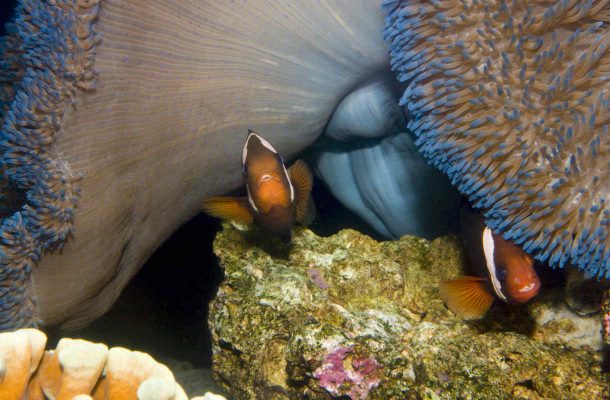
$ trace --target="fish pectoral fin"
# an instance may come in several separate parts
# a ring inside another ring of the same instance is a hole
[[[249,210],[246,198],[226,197],[214,197],[204,201],[202,205],[203,211],[208,214],[223,219],[227,219],[247,224],[253,223],[253,217]]]
[[[464,276],[456,279],[440,282],[439,287],[440,295],[447,306],[456,316],[466,319],[477,319],[482,317],[492,305],[494,298],[487,288],[485,279],[477,277],[468,276]]]
[[[311,197],[311,191],[313,183],[313,177],[311,171],[305,162],[298,160],[288,169],[289,176],[296,193],[296,199],[297,221],[304,225],[308,225],[315,219],[316,213],[315,203]]]

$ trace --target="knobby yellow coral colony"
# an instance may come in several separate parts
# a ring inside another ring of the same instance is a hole
[[[447,0],[424,2],[412,0],[385,0],[383,6],[387,14],[385,36],[391,52],[392,68],[406,87],[401,102],[410,114],[409,128],[417,135],[419,148],[431,162],[449,175],[455,185],[473,201],[476,207],[485,209],[488,224],[538,259],[553,266],[576,265],[592,276],[610,277],[610,2],[606,0],[509,1]]]
[[[58,400],[87,399],[104,400],[108,399],[117,400],[127,399],[188,400],[185,392],[175,380],[171,371],[164,365],[157,362],[148,354],[119,347],[110,348],[100,343],[94,343],[79,339],[61,339],[54,351],[45,351],[46,337],[43,332],[33,329],[23,329],[19,331],[0,333],[0,400],[37,400],[54,399]],[[220,399],[221,396],[209,395],[192,399]]]

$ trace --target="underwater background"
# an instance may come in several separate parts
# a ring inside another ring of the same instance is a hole
[[[609,352],[610,317],[608,233],[608,166],[610,98],[604,85],[610,80],[610,2],[559,2],[543,13],[502,2],[494,14],[482,7],[484,29],[473,30],[487,40],[447,42],[435,29],[459,29],[481,3],[474,2],[457,15],[436,13],[442,2],[382,1],[373,19],[355,8],[344,16],[369,41],[356,41],[332,11],[310,30],[311,14],[279,14],[299,21],[314,38],[325,35],[325,26],[341,26],[339,40],[363,46],[334,53],[301,51],[298,38],[257,27],[247,39],[267,41],[290,54],[277,63],[247,51],[236,51],[236,69],[189,69],[197,56],[166,44],[164,38],[184,39],[152,21],[154,16],[181,17],[183,10],[163,4],[146,18],[121,2],[85,3],[24,1],[18,29],[33,56],[23,56],[32,71],[50,65],[56,72],[24,80],[23,87],[35,82],[32,94],[69,103],[65,115],[52,105],[16,98],[17,112],[3,104],[7,125],[0,143],[2,167],[3,224],[1,228],[2,326],[30,326],[40,317],[48,349],[61,348],[61,338],[72,337],[145,352],[169,368],[190,397],[210,391],[235,399],[334,398],[365,399],[479,398],[558,399],[610,398]],[[271,155],[301,222],[309,194],[317,212],[314,222],[293,228],[279,240],[258,213],[261,203],[249,178],[250,164]],[[197,80],[234,85],[223,99],[188,109],[203,89],[190,85]],[[553,16],[564,16],[570,23],[547,36],[510,39],[514,11],[528,30],[554,30]],[[89,51],[97,47],[108,71],[128,66],[129,77],[97,81]],[[160,30],[159,47],[149,54],[120,34],[125,25],[152,37]],[[45,132],[71,123],[100,133],[91,143],[68,131],[49,139],[31,132]],[[102,115],[116,105],[136,104],[135,118],[120,126],[120,117],[88,121],[86,115]],[[52,52],[36,47],[48,41],[69,52],[75,42],[83,46],[74,58],[44,58]],[[63,267],[62,257],[73,257],[82,271],[40,272],[39,260]],[[18,2],[5,0],[0,8],[1,36],[15,33],[4,28]],[[233,81],[222,73],[251,74],[284,71],[265,80]],[[77,29],[66,46],[44,22],[57,17],[56,29]],[[490,57],[477,68],[461,71],[456,54],[471,62],[480,51]],[[213,54],[224,18],[206,21]],[[515,61],[543,46],[546,50],[511,76]],[[89,24],[98,13],[109,22],[100,41]],[[556,119],[532,117],[538,94]],[[525,85],[521,110],[511,102],[511,85]],[[242,214],[205,206],[224,193],[219,204],[240,205]],[[150,63],[151,76],[135,85],[130,73]],[[248,146],[252,128],[259,132],[266,156]],[[216,133],[200,143],[184,143],[206,130],[197,124],[209,124]],[[293,166],[297,158],[309,165],[301,182]],[[75,152],[65,164],[53,140]],[[509,42],[510,54],[497,51],[492,37]],[[174,140],[185,157],[164,157]],[[33,105],[52,108],[43,119],[27,108]],[[522,117],[538,133],[539,144],[519,122]],[[191,20],[182,35],[202,36]],[[175,109],[168,113],[162,106],[166,89]],[[513,121],[516,133],[502,131],[499,121]],[[116,136],[125,143],[105,142],[106,134],[120,128]],[[260,226],[246,227],[241,219],[244,212]],[[293,33],[294,25],[279,23],[272,28]],[[203,151],[210,170],[194,161]],[[507,18],[501,30],[492,27],[490,21]],[[226,103],[237,107],[234,116],[225,116]],[[572,101],[552,103],[561,91]],[[98,106],[87,96],[100,94],[104,105]],[[80,247],[79,231],[93,239]],[[484,101],[507,101],[496,110]],[[590,114],[590,118],[573,117],[571,110]],[[567,56],[573,44],[583,56]],[[13,135],[22,128],[29,132],[25,139]],[[264,67],[240,60],[249,55]],[[183,61],[182,70],[164,59]],[[137,108],[151,100],[153,111]],[[35,335],[26,340],[34,353]],[[571,20],[584,19],[582,30]],[[580,67],[562,66],[566,59]],[[32,270],[42,275],[30,282]],[[230,14],[241,17],[239,7]]]

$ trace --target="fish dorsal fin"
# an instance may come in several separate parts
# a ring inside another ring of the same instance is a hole
[[[247,198],[225,197],[215,197],[205,200],[202,205],[202,208],[204,212],[215,217],[232,220],[247,224],[251,224],[253,221],[253,217],[247,205]]]
[[[296,199],[297,221],[304,225],[308,225],[315,219],[316,211],[315,204],[311,196],[311,191],[313,183],[312,173],[306,163],[301,160],[297,160],[289,169],[288,172],[290,180],[296,192]]]
[[[482,317],[492,305],[494,299],[492,294],[487,289],[486,284],[486,280],[482,278],[469,276],[464,276],[453,280],[445,281],[441,281],[439,285],[440,295],[447,306],[458,317],[466,319],[477,319]]]

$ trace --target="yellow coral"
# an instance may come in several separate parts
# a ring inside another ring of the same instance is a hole
[[[129,399],[150,400],[188,400],[187,395],[166,366],[156,361],[148,354],[119,347],[110,348],[100,343],[94,343],[79,339],[61,339],[55,350],[44,351],[47,338],[45,334],[35,329],[23,329],[0,334],[0,400],[87,400],[125,400]]]

